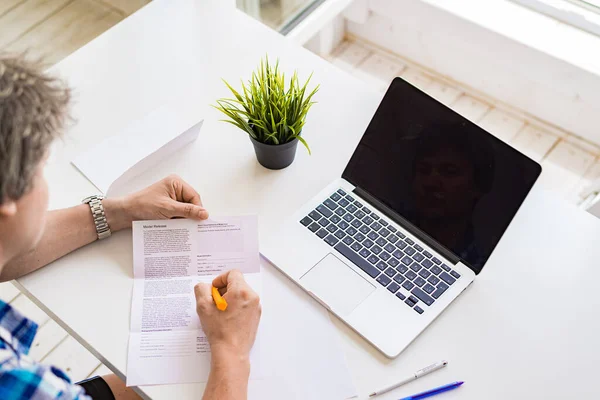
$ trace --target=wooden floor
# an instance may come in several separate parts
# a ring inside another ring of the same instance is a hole
[[[580,139],[574,134],[555,130],[542,122],[529,119],[521,113],[482,94],[474,93],[446,80],[440,75],[425,70],[398,55],[389,54],[356,40],[344,42],[329,58],[332,62],[383,91],[394,76],[400,75],[428,93],[543,164],[544,170],[540,183],[573,202],[581,201],[579,193],[585,185],[600,176],[599,148]],[[49,64],[54,64],[125,18],[151,0],[0,0],[0,50],[21,52],[26,50],[33,57],[44,57]],[[76,381],[95,375],[110,372],[95,357],[69,335],[11,283],[1,283],[0,288],[0,299],[9,302],[41,326],[30,353],[34,359],[61,367]]]

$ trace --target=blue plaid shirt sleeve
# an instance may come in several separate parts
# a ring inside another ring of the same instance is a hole
[[[68,400],[92,400],[85,393],[83,387],[72,384],[68,376],[56,367],[39,364],[27,356],[37,330],[37,324],[24,317],[9,305],[0,300],[0,399],[47,400],[53,399]]]

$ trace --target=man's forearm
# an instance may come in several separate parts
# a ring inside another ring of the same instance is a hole
[[[95,225],[91,213],[89,205],[83,204],[65,209],[50,211],[47,215],[47,222],[42,238],[36,248],[31,252],[11,260],[4,267],[0,275],[0,281],[6,281],[18,278],[36,270],[62,257],[67,254],[96,240],[97,236]],[[110,226],[112,217],[118,213],[117,206],[107,199],[103,201],[108,221]]]
[[[234,355],[231,357],[226,357],[220,358],[224,361],[213,361],[211,365],[211,370],[203,398],[203,400],[247,400],[248,382],[250,371],[250,365],[248,359],[242,359]]]

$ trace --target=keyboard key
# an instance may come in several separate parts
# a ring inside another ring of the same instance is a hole
[[[362,223],[357,219],[353,219],[352,221],[351,219],[351,224],[354,228],[359,229],[362,225]]]
[[[349,223],[353,221],[354,219],[354,217],[350,214],[345,214],[343,217],[344,220]]]
[[[379,270],[384,271],[387,267],[388,269],[388,265],[385,262],[381,261],[377,263],[376,266]]]
[[[361,208],[363,207],[362,203],[358,202],[360,201],[355,201],[354,204],[357,208]]]
[[[390,253],[393,253],[395,251],[395,247],[391,244],[389,243],[384,246],[383,246],[386,251]]]
[[[434,292],[436,288],[432,285],[428,283],[423,286],[423,291],[424,291],[428,294],[430,294]]]
[[[349,246],[355,241],[349,236],[347,236],[343,238],[343,242],[347,245]]]
[[[349,224],[345,221],[342,220],[337,223],[337,225],[340,229],[345,230],[349,227]]]
[[[356,212],[357,208],[357,207],[351,204],[346,208],[349,213],[353,213]]]
[[[378,269],[367,262],[345,245],[342,243],[338,243],[334,248],[349,260],[370,276],[374,278],[378,276],[380,272]]]
[[[355,217],[359,219],[363,219],[365,217],[365,213],[362,211],[359,210],[354,213]]]
[[[410,246],[405,249],[404,250],[405,253],[412,256],[414,253],[415,255],[416,250],[412,247],[411,248]]]
[[[340,241],[332,235],[329,235],[323,240],[331,246],[334,246]]]
[[[401,260],[401,262],[408,266],[409,264],[410,266],[413,262],[412,258],[411,258],[408,256],[404,256]]]
[[[410,269],[416,272],[417,272],[422,269],[422,266],[419,264],[414,262],[410,265]]]
[[[421,314],[425,311],[418,306],[415,306],[413,309],[420,314]]]
[[[373,222],[375,223],[371,224],[371,228],[375,231],[379,231],[380,228],[381,230],[381,225],[377,222]]]
[[[330,196],[330,200],[331,199],[335,201],[337,201],[341,199],[342,198],[338,193],[334,193]]]
[[[338,206],[335,202],[330,199],[326,199],[323,203],[324,204],[331,210],[335,210]]]
[[[396,293],[397,291],[400,287],[399,285],[393,282],[387,286],[387,289],[392,293]]]
[[[408,280],[406,280],[401,286],[407,290],[411,290],[414,286],[414,284]]]
[[[435,257],[433,257],[432,260],[436,265],[440,265],[441,263],[441,261]]]
[[[373,213],[372,216],[373,219],[377,221],[378,220],[381,218],[377,215]]]
[[[357,232],[357,230],[355,228],[348,226],[347,230],[346,228],[346,233],[351,236],[354,236]],[[341,224],[339,224],[338,225],[341,229]]]
[[[393,227],[395,226],[390,225],[388,228],[388,231],[389,229],[392,233],[396,233],[397,232],[397,228]]]
[[[314,232],[316,232],[320,227],[320,225],[318,223],[314,222],[307,228],[311,231]]]
[[[370,255],[367,260],[372,264],[375,265],[380,261],[379,258],[374,255]]]
[[[346,201],[348,201],[350,203],[354,202],[355,200],[352,196],[348,195],[345,197]]]
[[[413,255],[413,259],[419,262],[424,260],[424,256],[422,254],[418,253],[417,253]]]
[[[444,264],[441,265],[442,269],[443,269],[448,272],[452,270],[451,269],[448,265]]]
[[[453,270],[450,273],[453,277],[457,279],[460,278],[460,274]]]
[[[404,274],[405,273],[409,270],[408,269],[404,264],[399,264],[396,268],[397,271]]]
[[[339,230],[335,232],[334,236],[339,239],[341,240],[348,236],[341,230]]]
[[[414,246],[413,246],[416,250],[420,252],[424,250],[423,249],[419,244],[414,244]]]
[[[304,226],[308,226],[312,221],[313,220],[309,217],[308,216],[304,217],[301,221],[300,219],[300,223]]]
[[[331,222],[336,224],[340,222],[341,220],[341,218],[340,217],[336,215],[333,215],[329,218]]]
[[[442,271],[442,269],[441,268],[437,266],[433,266],[430,270],[434,275],[439,275]]]
[[[433,265],[432,261],[431,261],[427,259],[426,259],[421,262],[421,263],[425,268],[429,268]]]
[[[380,222],[380,223],[383,227],[387,227],[389,224],[388,222],[382,219]]]
[[[412,239],[408,238],[405,239],[405,240],[408,244],[413,245],[414,243],[414,241]]]
[[[403,293],[399,292],[397,292],[396,294],[396,298],[397,297],[401,300],[405,300],[406,298],[406,297]]]
[[[386,261],[390,259],[390,254],[384,251],[378,256],[383,260]]]
[[[428,270],[424,269],[423,269],[419,272],[419,276],[420,276],[425,279],[427,279],[431,274]]]
[[[322,204],[317,207],[317,211],[326,217],[330,217],[333,213],[330,209],[325,206],[325,205]]]
[[[411,292],[411,293],[424,303],[429,306],[433,304],[435,300],[432,298],[422,290],[418,288],[414,288]]]
[[[383,274],[382,274],[378,276],[376,280],[383,286],[387,286],[391,281],[391,279],[387,276]]]
[[[344,207],[348,206],[349,202],[347,201],[348,200],[342,199],[338,201],[338,204],[342,207]]]
[[[391,257],[393,258],[391,258],[387,261],[389,265],[393,266],[391,267],[396,267],[399,263],[399,261],[395,258]]]
[[[363,246],[361,245],[357,242],[356,242],[352,244],[351,247],[354,251],[359,252],[362,248]]]
[[[433,285],[437,285],[440,281],[441,280],[437,277],[433,275],[431,275],[427,280],[429,283]]]
[[[393,278],[393,280],[399,284],[402,284],[405,280],[406,279],[403,275],[399,274],[396,274]]]
[[[373,222],[373,219],[371,217],[367,216],[365,216],[362,220],[364,224],[369,225]]]
[[[310,212],[309,215],[312,219],[316,221],[320,219],[321,218],[321,214],[315,210],[314,210]]]
[[[445,272],[441,272],[443,273],[440,275],[439,274],[439,278],[445,282],[446,284],[451,285],[456,281],[454,278]]]
[[[409,298],[412,302],[416,304],[419,301],[417,297],[410,295],[409,294]]]
[[[392,234],[393,235],[390,235],[387,239],[392,243],[396,243],[399,239],[396,235]]]
[[[428,258],[431,258],[432,256],[432,254],[425,250],[424,249],[423,254],[424,256]]]
[[[426,284],[426,281],[422,278],[421,277],[417,277],[417,278],[413,280],[413,282],[416,286],[421,287],[425,284]]]
[[[365,236],[364,235],[360,233],[356,233],[354,236],[354,239],[358,241],[358,242],[362,242],[365,238]]]
[[[367,258],[371,255],[371,252],[369,251],[365,248],[363,248],[359,253],[360,255],[366,259]]]
[[[415,306],[416,302],[412,301],[410,297],[406,299],[405,302],[409,307],[413,308],[411,307]],[[404,285],[403,286],[404,288]]]
[[[417,277],[416,273],[410,270],[403,275],[408,279],[411,280],[411,281]]]
[[[346,194],[346,192],[344,190],[340,189],[339,190],[338,188],[337,193],[343,196],[347,195]]]
[[[448,286],[442,282],[438,285],[436,290],[432,295],[433,298],[438,299],[448,288]]]
[[[362,210],[366,215],[370,215],[372,212],[372,211],[368,209],[365,206]]]
[[[373,246],[373,242],[371,240],[367,239],[366,239],[361,243],[367,248],[369,248]]]
[[[382,249],[379,246],[375,245],[371,248],[371,250],[374,254],[378,254],[381,253]]]
[[[316,234],[319,238],[323,238],[327,236],[328,234],[328,232],[324,229],[320,229]]]
[[[379,246],[383,248],[384,246],[385,248],[386,244],[388,244],[386,240],[385,239],[380,237],[380,238],[377,239],[376,242]]]
[[[401,232],[398,231],[396,234],[398,236],[402,239],[403,239],[407,236],[405,235]]]
[[[370,231],[367,235],[371,240],[376,241],[379,236],[378,234],[373,231]]]
[[[385,274],[389,276],[390,277],[394,277],[395,274],[396,276],[396,272],[393,268],[389,268],[385,270]]]
[[[326,218],[321,218],[321,220],[319,220],[319,224],[324,227],[327,227],[325,226],[329,225],[329,220]]]
[[[341,217],[342,216],[346,214],[346,211],[344,209],[340,207],[335,210],[335,214],[336,214]]]
[[[404,254],[403,252],[399,250],[395,250],[392,255],[398,259],[402,259],[403,256],[404,258]]]
[[[388,230],[384,228],[380,230],[379,233],[382,237],[386,237],[390,234],[389,230]]]
[[[326,228],[330,233],[333,233],[337,231],[337,227],[335,225],[331,224]]]
[[[364,225],[361,225],[359,229],[361,233],[362,233],[366,235],[370,232],[370,230],[368,226]]]
[[[395,244],[399,249],[403,249],[407,247],[407,245],[404,241],[400,240]]]

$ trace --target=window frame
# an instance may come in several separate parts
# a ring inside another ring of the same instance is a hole
[[[518,4],[551,17],[559,21],[570,25],[600,37],[600,8],[582,0],[509,0]]]

